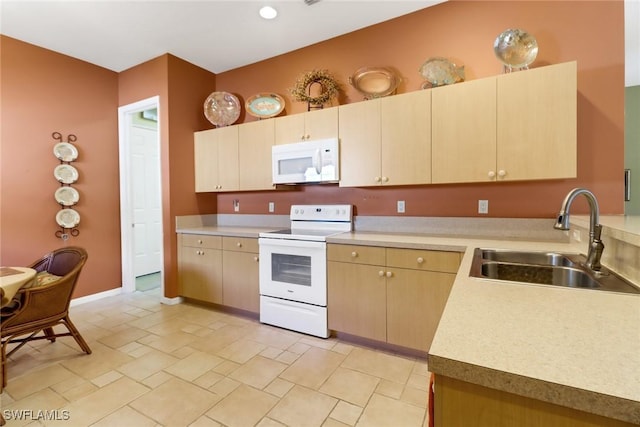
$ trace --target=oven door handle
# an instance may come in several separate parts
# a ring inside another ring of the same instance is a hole
[[[265,248],[271,246],[271,247],[308,248],[322,248],[326,247],[326,243],[318,241],[308,241],[287,239],[269,238],[259,238],[259,245]]]

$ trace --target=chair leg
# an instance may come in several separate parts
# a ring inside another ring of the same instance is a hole
[[[75,326],[71,321],[68,315],[61,321],[66,325],[68,329],[71,333],[73,337],[81,348],[86,354],[91,354],[92,351]]]
[[[47,328],[43,329],[44,335],[48,337],[47,339],[52,343],[56,341],[56,337],[52,327]]]
[[[6,347],[7,343],[6,341],[1,343],[1,370],[0,370],[2,377],[0,381],[0,392],[1,394],[4,388],[7,384],[7,369],[6,358],[7,360],[6,351]]]

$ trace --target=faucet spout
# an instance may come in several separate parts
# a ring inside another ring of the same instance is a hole
[[[601,240],[601,234],[602,228],[599,222],[599,208],[597,200],[594,194],[589,190],[582,188],[575,188],[568,193],[563,202],[554,228],[560,230],[569,230],[570,208],[573,202],[578,195],[584,195],[587,199],[590,210],[589,246],[587,256],[586,266],[592,270],[599,271],[601,268],[600,260],[604,249],[604,245]]]

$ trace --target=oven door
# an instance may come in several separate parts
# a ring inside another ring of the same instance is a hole
[[[326,270],[326,242],[266,238],[259,238],[259,253],[260,257],[259,270],[259,286],[261,295],[301,302],[322,306],[326,306],[327,300]]]

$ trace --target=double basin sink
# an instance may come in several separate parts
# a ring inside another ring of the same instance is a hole
[[[640,294],[640,289],[621,277],[603,267],[600,272],[595,272],[584,266],[587,257],[582,255],[551,252],[531,252],[484,248],[475,248],[470,276],[474,277],[530,284],[538,284],[616,292]]]

